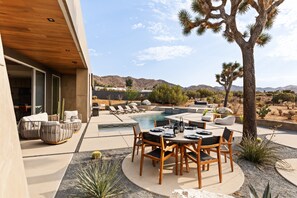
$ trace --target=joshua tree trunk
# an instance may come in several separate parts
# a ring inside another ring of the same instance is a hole
[[[253,48],[250,44],[246,44],[241,48],[243,60],[243,71],[244,78],[243,83],[244,89],[243,98],[244,96],[243,106],[243,110],[244,114],[243,118],[243,138],[248,137],[257,138],[257,130],[256,115],[256,111],[255,90],[256,90],[255,79],[254,57],[253,53],[254,49]]]
[[[227,88],[225,88],[225,93],[226,91],[225,96],[224,103],[224,107],[227,107],[229,94],[232,86],[232,84],[231,82]]]

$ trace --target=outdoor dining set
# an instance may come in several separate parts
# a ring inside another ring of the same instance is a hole
[[[216,136],[212,134],[212,132],[206,130],[206,122],[194,122],[190,120],[186,127],[183,122],[177,122],[173,124],[168,120],[163,121],[155,121],[155,127],[147,132],[142,132],[138,124],[133,127],[134,135],[134,142],[132,156],[132,161],[133,163],[136,149],[137,149],[137,155],[141,147],[140,162],[140,176],[142,176],[144,159],[147,158],[153,161],[152,162],[154,167],[158,161],[159,165],[159,184],[162,184],[164,162],[173,156],[175,160],[174,171],[176,175],[183,175],[184,168],[188,172],[190,171],[189,167],[189,163],[192,162],[197,165],[198,183],[198,188],[202,188],[202,171],[209,171],[211,163],[217,164],[219,181],[221,184],[222,180],[222,168],[221,155],[224,155],[225,163],[227,162],[227,154],[229,158],[231,170],[233,173],[232,145],[233,133],[234,132],[225,127],[221,136]]]

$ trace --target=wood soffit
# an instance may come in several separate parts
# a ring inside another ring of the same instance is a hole
[[[38,62],[52,69],[61,73],[75,73],[75,68],[84,68],[82,60],[69,29],[61,9],[57,0],[0,0],[0,32],[2,37],[2,41],[4,45],[28,57],[33,60]],[[47,18],[52,18],[56,22],[49,22]]]

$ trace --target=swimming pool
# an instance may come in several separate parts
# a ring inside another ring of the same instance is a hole
[[[154,127],[154,120],[161,121],[159,120],[163,120],[167,119],[164,117],[170,114],[161,113],[159,114],[152,114],[137,116],[133,116],[132,119],[133,119],[139,123],[141,129],[150,129]]]

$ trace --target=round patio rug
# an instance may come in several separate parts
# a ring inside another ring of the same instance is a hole
[[[161,185],[158,184],[159,178],[158,164],[156,164],[156,167],[153,167],[151,159],[144,159],[143,171],[142,176],[139,176],[140,164],[140,155],[135,155],[134,162],[131,162],[131,153],[123,161],[122,165],[122,169],[127,178],[132,182],[142,188],[154,193],[166,196],[170,196],[175,189],[198,189],[198,182],[196,165],[193,163],[189,163],[190,167],[189,174],[185,170],[182,175],[175,175],[174,170],[174,158],[165,161],[163,173],[163,180]],[[234,163],[234,172],[231,172],[230,164],[228,159],[227,163],[222,163],[223,182],[219,184],[218,170],[217,166],[214,162],[210,167],[210,171],[202,171],[202,190],[218,193],[225,194],[231,194],[235,192],[240,189],[243,184],[244,180],[244,175],[241,169],[238,165]]]
[[[267,139],[270,139],[271,138],[271,140],[272,141],[279,144],[287,146],[293,148],[297,148],[297,143],[296,145],[297,139],[297,133],[292,133],[289,132],[285,133],[279,133],[273,134],[273,135],[272,139],[271,136],[271,134],[266,136]]]
[[[288,181],[292,183],[293,185],[297,186],[297,160],[296,158],[293,158],[289,159],[284,159],[283,162],[281,161],[276,162],[275,166],[278,173],[282,176]]]

